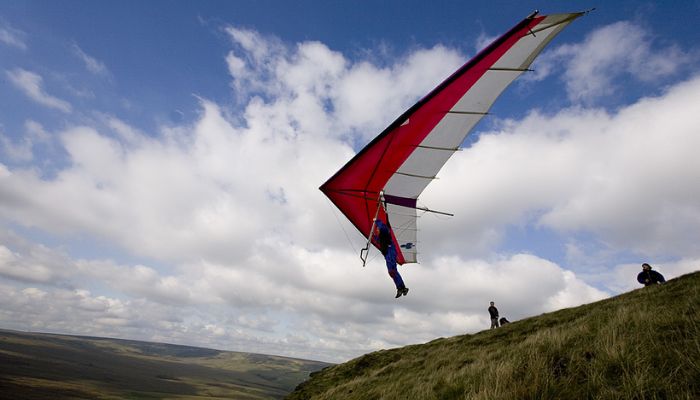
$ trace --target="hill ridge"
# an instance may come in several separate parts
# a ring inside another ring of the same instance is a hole
[[[122,339],[16,331],[0,329],[0,399],[174,399],[218,398],[257,399],[281,399],[312,372],[330,364],[322,362],[252,353],[225,351],[190,346]]]
[[[369,353],[347,362],[312,373],[310,379],[300,384],[286,399],[519,399],[700,399],[700,290],[700,271],[668,281],[666,284],[642,288],[593,303],[519,320],[498,329],[447,338],[439,338],[427,343]]]

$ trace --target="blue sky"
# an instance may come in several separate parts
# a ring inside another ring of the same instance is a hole
[[[669,278],[700,269],[700,184],[698,114],[700,79],[698,73],[699,1],[665,3],[631,1],[600,5],[589,2],[443,2],[245,1],[151,2],[29,1],[0,4],[0,328],[154,340],[339,362],[370,351],[488,328],[486,308],[492,299],[511,320],[596,300],[637,288],[634,278],[641,262],[650,262]],[[454,212],[455,218],[428,216],[420,219],[421,263],[401,268],[412,294],[397,301],[379,256],[362,269],[356,257],[363,240],[316,188],[400,114],[493,39],[537,8],[544,14],[597,9],[574,22],[555,39],[533,65],[534,72],[521,77],[501,97],[421,199],[432,208]]]

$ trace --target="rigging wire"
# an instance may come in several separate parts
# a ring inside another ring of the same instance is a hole
[[[332,203],[329,198],[326,197],[326,199],[330,204],[332,210],[337,222],[344,234],[350,246],[353,253],[357,253],[357,251],[354,245],[346,231],[343,226],[339,218],[336,210],[334,205]]]
[[[355,247],[347,232],[343,226],[341,222],[336,209],[334,205],[330,200],[331,199],[326,198],[326,199],[330,205],[337,222],[344,234],[353,253],[357,253],[358,251]],[[374,260],[380,253],[376,253],[368,259],[367,262],[370,262]]]

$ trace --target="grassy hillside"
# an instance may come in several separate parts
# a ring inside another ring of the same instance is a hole
[[[287,394],[311,372],[329,365],[325,363],[287,358],[245,353],[228,352],[184,346],[111,339],[29,333],[0,330],[0,399],[198,399],[202,398],[251,399],[279,399]]]
[[[672,280],[665,284],[636,290],[607,300],[517,321],[498,329],[433,341],[425,344],[375,352],[313,374],[290,395],[287,399],[518,399],[700,399],[700,271]]]

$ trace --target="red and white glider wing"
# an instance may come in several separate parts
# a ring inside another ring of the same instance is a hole
[[[369,236],[374,217],[379,209],[379,217],[385,221],[388,215],[397,250],[398,264],[417,262],[417,201],[418,197],[464,140],[466,136],[488,111],[497,98],[513,80],[526,70],[541,51],[564,27],[584,13],[572,13],[543,16],[533,14],[522,21],[479,53],[398,118],[326,182],[320,188],[365,237]],[[377,207],[381,192],[387,209]]]

